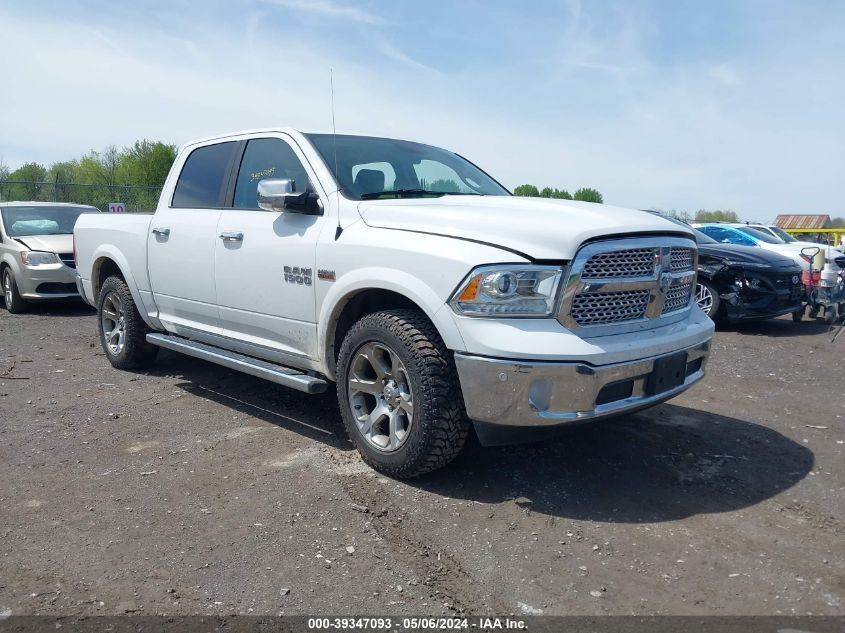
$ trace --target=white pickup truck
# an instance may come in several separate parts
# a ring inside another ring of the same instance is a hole
[[[703,377],[714,325],[693,302],[698,251],[691,232],[652,214],[599,204],[515,197],[481,169],[455,153],[424,144],[374,137],[303,133],[274,128],[204,139],[182,147],[167,179],[154,215],[82,215],[74,230],[79,292],[98,312],[99,334],[108,360],[119,369],[137,368],[151,362],[162,346],[312,394],[336,382],[341,414],[350,438],[370,466],[394,477],[412,477],[443,466],[459,453],[473,424],[482,443],[495,443],[513,427],[531,431],[626,413],[660,403],[682,392]]]

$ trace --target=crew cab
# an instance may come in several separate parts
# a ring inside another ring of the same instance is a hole
[[[647,213],[593,203],[514,197],[492,177],[458,154],[421,143],[374,137],[303,133],[288,129],[269,129],[203,139],[181,147],[153,214],[81,216],[75,230],[78,282],[83,297],[98,310],[99,336],[110,364],[123,370],[147,365],[162,346],[313,394],[335,383],[344,426],[367,464],[394,477],[414,477],[444,465],[457,455],[474,424],[482,443],[496,441],[498,428],[537,430],[623,414],[657,404],[684,391],[703,377],[714,324],[695,304],[697,249],[692,231]]]

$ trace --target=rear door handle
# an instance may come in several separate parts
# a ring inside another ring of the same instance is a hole
[[[170,232],[170,228],[161,228],[157,227],[152,229],[152,233],[158,236],[165,237],[169,236]]]
[[[218,236],[224,241],[243,241],[244,235],[242,232],[233,232],[223,232]]]

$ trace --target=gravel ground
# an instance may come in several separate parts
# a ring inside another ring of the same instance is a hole
[[[365,467],[344,437],[333,393],[310,397],[191,358],[163,352],[152,372],[126,373],[111,369],[96,339],[94,312],[79,305],[40,306],[27,315],[0,314],[0,614],[438,614],[442,613],[551,614],[845,614],[845,502],[845,425],[844,334],[832,343],[827,325],[783,319],[717,332],[706,381],[669,403],[640,414],[565,430],[546,443],[487,449],[472,444],[452,466],[416,481],[400,482],[383,478]]]

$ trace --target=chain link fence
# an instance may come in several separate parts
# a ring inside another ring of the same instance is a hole
[[[46,181],[7,181],[0,181],[0,201],[29,201],[62,202],[91,205],[108,212],[109,203],[122,203],[125,207],[126,212],[145,212],[154,211],[162,188],[136,185],[108,185],[52,182]]]

